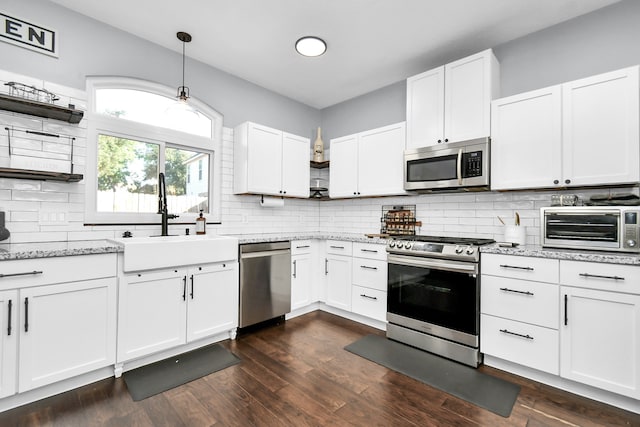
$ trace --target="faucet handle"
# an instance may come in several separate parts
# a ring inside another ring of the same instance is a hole
[[[167,217],[169,219],[174,219],[179,217],[179,215],[175,214],[168,214]]]

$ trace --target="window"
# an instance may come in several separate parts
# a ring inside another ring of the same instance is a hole
[[[87,163],[85,179],[87,185],[85,209],[86,222],[96,224],[127,223],[138,224],[159,222],[158,209],[158,176],[161,171],[165,176],[169,212],[180,215],[178,222],[193,222],[200,210],[206,212],[209,220],[220,221],[221,177],[221,145],[222,117],[208,106],[192,98],[188,101],[195,110],[182,114],[171,109],[175,103],[173,89],[143,81],[126,78],[88,78],[90,108],[88,119]],[[192,180],[193,168],[197,168],[198,181]]]

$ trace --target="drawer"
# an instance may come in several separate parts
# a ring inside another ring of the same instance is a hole
[[[117,254],[103,254],[44,258],[0,261],[0,273],[6,277],[0,277],[0,289],[9,289],[77,281],[116,276],[117,268]]]
[[[326,254],[334,254],[352,256],[352,242],[348,242],[335,240],[326,240]]]
[[[525,366],[556,375],[559,375],[559,332],[555,330],[504,319],[483,314],[481,318],[480,351],[485,354],[493,356]]]
[[[558,283],[559,275],[559,261],[554,259],[494,254],[481,254],[481,273],[491,275],[529,280],[552,283]]]
[[[387,261],[374,260],[359,258],[353,258],[352,263],[352,280],[354,285],[362,286],[387,292]]]
[[[386,321],[387,297],[387,292],[353,285],[352,288],[352,312],[374,319],[381,321]]]
[[[387,258],[386,247],[385,245],[369,243],[363,243],[353,242],[353,257],[358,257],[381,260],[386,261]]]
[[[561,284],[579,287],[603,290],[636,294],[640,294],[640,266],[614,264],[598,263],[580,261],[560,260],[560,278]]]
[[[311,253],[312,249],[312,244],[311,240],[296,240],[291,242],[291,254],[293,255],[306,254]]]
[[[484,275],[481,278],[481,312],[486,314],[551,328],[557,329],[559,324],[559,285]]]

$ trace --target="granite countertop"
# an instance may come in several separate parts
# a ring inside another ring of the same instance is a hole
[[[386,244],[388,239],[378,237],[370,238],[365,236],[364,234],[327,232],[327,233],[300,232],[298,233],[272,233],[256,234],[238,235],[224,234],[229,236],[238,238],[240,244],[266,242],[289,240],[308,240],[312,239],[323,240],[338,240],[365,243]]]
[[[14,260],[40,258],[82,255],[99,254],[122,252],[123,248],[116,243],[105,240],[88,240],[84,241],[37,242],[31,243],[4,243],[0,244],[0,260]]]
[[[640,265],[640,254],[613,252],[580,250],[548,248],[544,248],[538,245],[529,245],[513,247],[502,247],[497,244],[482,246],[480,249],[481,253],[503,254],[555,259],[581,261],[604,263],[634,265]]]

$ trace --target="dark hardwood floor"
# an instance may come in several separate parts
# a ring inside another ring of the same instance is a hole
[[[510,417],[504,418],[343,350],[344,346],[367,334],[384,334],[380,331],[324,312],[317,311],[262,330],[241,336],[235,341],[222,343],[243,360],[240,364],[139,402],[133,402],[122,379],[111,378],[87,386],[0,414],[0,426],[63,426],[68,427],[115,426],[392,426],[640,426],[640,416],[487,367],[481,367],[483,371],[520,384],[522,388]]]

